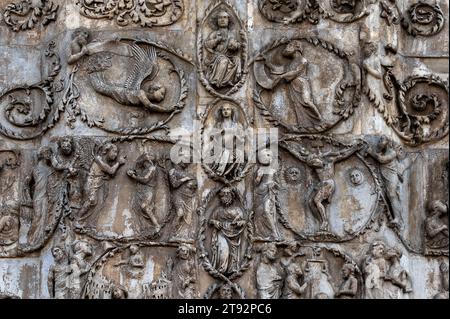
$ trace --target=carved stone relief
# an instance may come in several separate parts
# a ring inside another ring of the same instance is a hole
[[[91,19],[106,19],[113,20],[120,26],[134,25],[144,27],[166,26],[175,23],[182,15],[184,11],[184,4],[183,0],[125,0],[121,1],[115,0],[111,1],[97,0],[76,0],[80,10],[80,14]]]
[[[442,39],[448,27],[448,5],[445,1],[405,0],[254,0],[248,1],[226,0],[52,0],[0,0],[0,276],[0,298],[109,299],[381,299],[448,299],[448,262],[449,240],[448,209],[448,142],[449,124],[448,41]]]
[[[15,32],[32,29],[38,24],[40,24],[44,26],[56,20],[59,6],[54,0],[21,0],[14,3],[11,3],[7,5],[3,12],[3,17],[6,24]]]

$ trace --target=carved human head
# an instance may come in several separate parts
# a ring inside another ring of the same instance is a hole
[[[123,287],[119,286],[115,286],[112,291],[112,295],[111,298],[114,299],[127,299],[128,297],[128,292]]]
[[[271,164],[273,159],[273,154],[271,150],[272,149],[265,148],[261,150],[260,150],[258,154],[258,159],[260,164],[266,166]]]
[[[72,247],[75,255],[80,254],[86,256],[91,256],[92,254],[92,246],[88,242],[80,240],[76,240]]]
[[[300,246],[297,241],[292,241],[287,243],[287,247],[283,250],[284,254],[284,255],[289,256],[289,257],[294,255],[295,254],[299,251]]]
[[[198,186],[198,184],[196,180],[194,179],[189,180],[186,184],[186,186],[190,191],[195,192],[197,190]]]
[[[362,184],[364,180],[364,176],[362,172],[358,169],[352,169],[350,173],[350,180],[353,185],[358,186]]]
[[[89,32],[87,29],[83,28],[78,28],[80,29],[75,30],[73,34],[73,39],[77,41],[79,44],[84,45],[88,43],[89,37]]]
[[[225,283],[220,287],[219,292],[219,298],[222,299],[232,299],[233,297],[233,290],[232,286],[228,283]]]
[[[158,103],[163,101],[165,99],[166,93],[166,89],[165,87],[158,84],[156,84],[148,86],[147,93],[147,95],[150,101]]]
[[[381,151],[386,151],[390,146],[390,141],[386,136],[382,135],[379,140],[378,143],[378,149]]]
[[[299,168],[295,167],[289,167],[285,172],[285,176],[288,182],[294,183],[295,182],[299,181],[301,177],[301,172]]]
[[[195,248],[191,245],[187,244],[180,244],[178,248],[177,249],[177,257],[183,260],[186,260],[190,258],[191,252],[195,252]]]
[[[134,245],[130,245],[129,248],[131,254],[133,255],[138,253],[139,251],[139,247],[140,246],[136,245],[132,244]]]
[[[284,57],[292,57],[295,53],[296,52],[300,52],[298,53],[303,54],[303,46],[299,40],[291,40],[286,46],[282,53]]]
[[[434,200],[436,201],[432,201],[429,206],[429,210],[431,215],[436,215],[447,212],[447,207],[443,202],[439,200]]]
[[[220,28],[228,28],[230,22],[230,18],[229,14],[225,11],[220,11],[217,15],[217,26]]]
[[[440,269],[441,273],[445,273],[449,271],[449,267],[447,263],[443,262],[440,265]]]
[[[219,193],[219,197],[221,202],[224,206],[229,206],[233,203],[235,195],[233,189],[229,187],[225,187],[221,189]]]
[[[17,167],[18,163],[18,158],[16,154],[17,153],[11,152],[7,152],[7,154],[4,163],[7,167],[13,168]]]
[[[400,260],[402,256],[402,252],[397,248],[391,248],[387,250],[385,255],[387,259],[392,261],[399,260]]]
[[[55,261],[60,261],[64,259],[65,255],[65,251],[59,246],[54,246],[51,251]]]
[[[377,258],[384,258],[386,246],[384,242],[380,241],[376,241],[372,243],[371,248],[371,253],[372,257]]]
[[[117,158],[118,154],[118,149],[116,145],[111,143],[108,143],[104,145],[102,149],[102,155],[106,155],[106,158],[111,161],[113,161]]]
[[[38,154],[38,160],[50,160],[53,154],[52,148],[47,146],[43,146],[39,149]]]
[[[303,276],[303,272],[301,266],[298,264],[294,262],[293,262],[289,264],[287,268],[287,273],[293,275],[298,276],[296,277]]]
[[[145,153],[137,160],[136,167],[138,169],[145,169],[153,165],[153,163],[155,160],[155,155],[152,153]]]
[[[234,114],[234,106],[229,103],[224,103],[221,107],[221,114],[222,118],[232,118]]]
[[[378,44],[377,44],[373,42],[366,42],[363,47],[363,53],[366,58],[367,58],[373,55],[377,52],[378,48]]]
[[[73,148],[73,138],[69,136],[68,136],[61,138],[58,142],[58,144],[59,148],[64,155],[68,156],[72,154]]]
[[[342,268],[342,274],[344,278],[348,278],[349,277],[355,273],[355,266],[351,263],[345,263]]]
[[[276,258],[277,251],[277,247],[275,243],[270,242],[268,243],[263,244],[262,249],[262,255],[270,261],[274,261]]]

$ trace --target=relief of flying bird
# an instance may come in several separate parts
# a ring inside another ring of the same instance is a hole
[[[155,48],[151,46],[144,49],[135,43],[130,45],[133,60],[131,70],[125,82],[121,85],[111,84],[106,81],[102,72],[94,72],[89,75],[91,84],[95,91],[111,98],[123,105],[134,106],[143,106],[150,111],[159,112],[172,112],[174,107],[169,108],[154,104],[164,101],[166,93],[166,88],[156,84],[151,84],[141,85],[144,81],[148,82],[154,80],[159,71],[159,67],[157,63],[157,54]]]

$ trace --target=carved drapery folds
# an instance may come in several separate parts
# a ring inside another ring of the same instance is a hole
[[[211,3],[204,13],[198,34],[197,45],[200,81],[211,94],[218,96],[228,96],[236,92],[245,82],[247,71],[247,34],[244,22],[240,18],[236,10],[229,1],[223,0],[216,0]]]
[[[300,133],[310,133],[323,132],[332,128],[352,115],[360,100],[361,89],[360,84],[360,72],[357,66],[350,62],[351,53],[346,52],[330,42],[314,37],[309,38],[283,38],[274,42],[258,54],[253,61],[253,68],[255,80],[258,85],[253,95],[254,102],[263,117],[273,125],[280,126],[291,132]],[[320,95],[317,91],[321,89],[319,83],[325,80],[329,81],[326,86],[334,91],[333,95]],[[333,77],[325,77],[319,72],[313,75],[309,71],[315,66],[327,73],[332,68]],[[322,52],[326,57],[316,54]],[[316,59],[320,56],[320,62]]]
[[[213,0],[0,0],[0,256],[0,298],[108,299],[246,299],[394,299],[425,298],[448,299],[448,256],[449,252],[448,183],[449,84],[447,71],[448,41],[442,37],[448,27],[448,2],[440,0]]]

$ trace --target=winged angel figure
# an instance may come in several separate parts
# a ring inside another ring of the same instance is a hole
[[[111,98],[123,105],[136,106],[142,106],[151,111],[165,113],[172,112],[176,106],[166,107],[155,104],[161,102],[165,99],[166,93],[165,87],[152,83],[159,72],[159,67],[157,64],[157,54],[154,47],[150,46],[145,49],[134,43],[130,45],[133,63],[128,76],[124,84],[118,85],[109,83],[105,80],[103,72],[92,72],[90,75],[90,82],[96,92]]]

